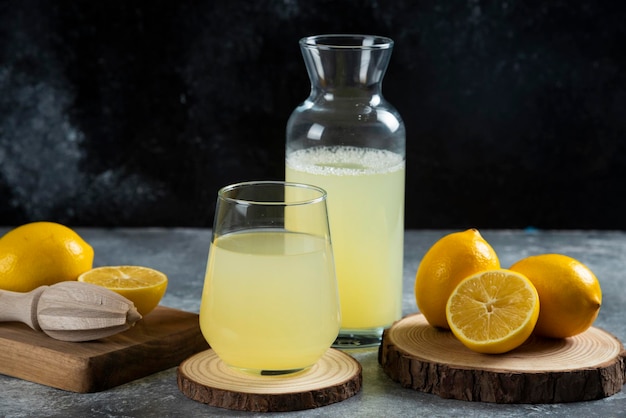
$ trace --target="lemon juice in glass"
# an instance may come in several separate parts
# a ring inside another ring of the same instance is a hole
[[[400,318],[402,309],[405,166],[405,130],[403,121],[395,108],[383,98],[380,86],[392,51],[393,41],[384,37],[365,35],[320,35],[300,39],[300,45],[311,83],[311,94],[291,115],[287,125],[286,158],[286,180],[317,185],[328,192],[328,208],[339,289],[342,320],[340,334],[334,346],[347,348],[378,345],[384,328]]]
[[[325,191],[314,186],[281,182],[246,182],[225,187],[219,191],[200,311],[201,331],[219,358],[229,366],[247,372],[264,375],[278,375],[292,373],[308,368],[317,362],[329,348],[338,335],[340,316],[337,285],[328,226]]]

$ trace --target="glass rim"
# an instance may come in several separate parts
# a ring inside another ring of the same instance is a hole
[[[299,42],[302,47],[309,48],[315,48],[329,50],[333,49],[348,50],[373,50],[388,49],[393,47],[394,41],[390,38],[385,36],[362,34],[322,34],[320,35],[314,35],[301,38]]]
[[[309,184],[283,181],[264,180],[260,181],[248,181],[231,184],[223,187],[218,190],[218,198],[227,202],[250,206],[254,205],[263,206],[293,206],[313,204],[326,201],[327,197],[327,193],[323,188]],[[226,193],[239,189],[253,186],[281,186],[285,188],[306,189],[313,191],[318,192],[319,196],[308,199],[300,199],[289,201],[284,199],[281,201],[267,201],[256,199],[248,199],[226,196]]]

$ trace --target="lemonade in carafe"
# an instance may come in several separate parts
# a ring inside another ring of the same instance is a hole
[[[381,83],[391,52],[393,41],[387,38],[364,35],[323,35],[301,39],[300,44],[311,82],[311,94],[291,115],[287,128],[286,161],[286,180],[317,185],[327,191],[329,218],[339,291],[342,318],[340,334],[334,346],[341,347],[377,345],[383,329],[401,317],[404,218],[405,162],[405,128],[398,113],[381,95]]]

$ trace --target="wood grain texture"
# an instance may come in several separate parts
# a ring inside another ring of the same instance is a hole
[[[431,327],[421,313],[402,318],[383,334],[383,340],[379,350],[379,362],[388,376],[405,387],[449,398],[472,401],[503,403],[553,403],[583,401],[604,398],[619,392],[626,381],[625,360],[626,355],[622,343],[610,333],[593,327],[581,334],[567,339],[545,339],[533,336],[524,344],[511,352],[499,355],[482,354],[471,351],[460,343],[451,332]]]
[[[349,355],[334,349],[329,349],[317,363],[305,371],[291,375],[275,376],[258,376],[231,369],[220,360],[212,349],[196,354],[182,363],[178,369],[178,385],[181,392],[191,399],[213,406],[234,410],[262,412],[282,412],[315,408],[342,401],[358,393],[362,385],[362,369],[360,364]]]
[[[35,331],[20,323],[0,323],[0,373],[69,391],[84,393],[101,391],[178,365],[183,360],[196,353],[207,349],[208,345],[200,332],[197,314],[159,306],[129,330],[103,339],[87,342],[71,342],[55,340],[40,332]]]

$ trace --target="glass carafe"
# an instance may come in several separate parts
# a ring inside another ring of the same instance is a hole
[[[399,113],[381,94],[381,84],[391,56],[394,41],[385,37],[366,35],[320,35],[300,39],[300,46],[311,83],[310,96],[292,112],[286,129],[286,180],[316,185],[327,190],[329,217],[339,289],[342,319],[341,328],[335,347],[358,347],[379,345],[383,329],[401,317],[403,262],[405,168],[405,127]]]

